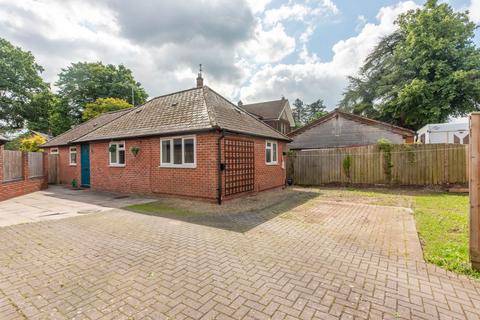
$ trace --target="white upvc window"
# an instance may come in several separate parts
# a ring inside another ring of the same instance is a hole
[[[59,154],[59,149],[57,148],[51,148],[50,150],[50,154]]]
[[[109,150],[109,165],[111,166],[120,167],[124,167],[125,165],[125,159],[126,155],[125,148],[125,142],[123,141],[120,141],[116,142],[110,142],[108,152]]]
[[[278,164],[278,143],[275,141],[271,141],[267,140],[266,142],[266,146],[265,159],[267,165],[274,165]]]
[[[77,147],[74,146],[69,148],[69,164],[72,165],[76,165],[77,163]]]
[[[183,168],[196,168],[196,136],[178,136],[180,137],[164,138],[160,139],[160,167]]]

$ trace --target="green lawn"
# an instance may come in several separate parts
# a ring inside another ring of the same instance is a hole
[[[423,246],[425,260],[451,271],[480,278],[480,273],[473,270],[470,265],[468,253],[469,229],[468,223],[469,215],[469,200],[467,195],[459,195],[442,193],[438,194],[419,195],[415,196],[414,208],[417,227]]]

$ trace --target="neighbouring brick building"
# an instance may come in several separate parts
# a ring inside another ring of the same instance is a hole
[[[288,134],[295,126],[293,115],[288,99],[282,98],[283,99],[250,104],[243,104],[240,100],[238,105],[245,110],[251,113],[270,126],[274,128],[284,134]]]
[[[51,153],[58,153],[60,165],[59,181],[69,185],[74,178],[81,185],[96,190],[130,193],[170,195],[203,199],[210,201],[219,201],[250,192],[256,192],[283,186],[285,182],[285,161],[283,153],[290,139],[230,102],[207,86],[203,86],[203,79],[199,77],[195,88],[157,97],[140,106],[130,109],[107,113],[84,123],[51,140],[44,145]]]

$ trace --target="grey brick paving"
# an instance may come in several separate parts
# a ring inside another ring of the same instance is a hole
[[[412,216],[405,209],[312,200],[292,210],[276,215],[265,213],[238,215],[230,221],[230,228],[212,227],[210,220],[207,225],[128,212],[119,209],[66,219],[18,225],[0,228],[0,319],[314,319],[480,319],[480,282],[453,274],[423,262]],[[243,231],[243,224],[255,226],[242,233],[235,231],[235,224]],[[264,223],[251,223],[256,218]]]

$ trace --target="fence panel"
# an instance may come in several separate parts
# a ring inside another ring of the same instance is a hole
[[[289,155],[288,176],[293,178],[294,183],[302,185],[318,185],[332,183],[375,184],[426,185],[468,184],[467,161],[467,145],[449,144],[432,144],[430,145],[391,145],[390,151],[382,150],[376,145],[357,147],[296,151]]]
[[[41,177],[44,176],[43,163],[43,153],[41,152],[28,152],[28,162],[29,174],[29,178]]]
[[[22,152],[20,151],[3,150],[3,181],[7,182],[10,181],[18,180],[23,178],[23,173]]]

